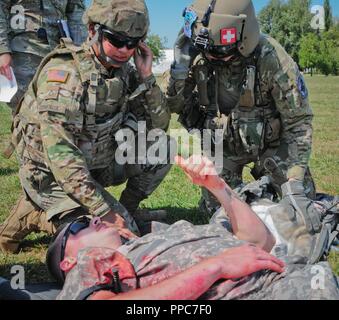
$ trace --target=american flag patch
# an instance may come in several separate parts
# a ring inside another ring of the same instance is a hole
[[[49,70],[47,76],[47,82],[55,82],[64,83],[67,81],[69,74],[67,71],[61,70]]]

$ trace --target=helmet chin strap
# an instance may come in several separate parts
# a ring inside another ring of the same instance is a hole
[[[97,44],[100,52],[99,60],[103,61],[112,66],[116,66],[121,67],[125,64],[127,63],[127,61],[125,62],[118,61],[111,58],[106,55],[104,51],[102,41],[103,43],[103,33],[99,24],[96,24],[94,28],[95,28],[95,33],[94,37],[90,40],[90,46],[92,46],[95,44]]]

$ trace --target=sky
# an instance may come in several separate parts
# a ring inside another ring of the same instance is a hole
[[[159,35],[163,38],[166,37],[167,39],[166,47],[172,47],[174,43],[177,34],[180,28],[183,24],[182,12],[185,7],[191,4],[194,0],[146,0],[147,5],[149,9],[151,24],[151,32]],[[330,0],[334,17],[335,16],[339,16],[339,0]],[[261,8],[267,4],[270,0],[253,0],[257,12],[259,12]],[[323,4],[323,0],[313,0],[313,4],[316,5]],[[92,0],[86,0],[86,2],[90,2]]]

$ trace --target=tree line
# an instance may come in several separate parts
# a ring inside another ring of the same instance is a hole
[[[311,0],[271,0],[260,12],[258,16],[262,32],[270,35],[282,44],[285,49],[295,60],[299,64],[300,68],[311,73],[318,72],[327,75],[339,75],[339,23],[338,18],[333,17],[332,10],[329,0],[324,0],[324,4],[325,22],[323,28],[320,25],[320,20],[317,20],[311,12]]]

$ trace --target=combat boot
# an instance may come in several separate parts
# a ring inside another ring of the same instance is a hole
[[[165,210],[153,210],[143,209],[139,209],[132,213],[133,218],[137,220],[140,220],[146,222],[157,221],[162,222],[160,221],[165,221],[167,217],[167,211]]]
[[[139,229],[141,236],[145,235],[152,232],[152,221],[162,222],[166,222],[165,221],[167,217],[167,213],[166,210],[153,210],[143,209],[139,209],[135,211],[135,212],[131,214],[135,221]]]
[[[33,205],[24,195],[22,195],[6,220],[0,227],[0,250],[4,253],[17,253],[19,248],[20,242],[28,235],[33,232],[43,231],[52,234],[55,232],[55,228],[52,223],[47,221],[47,214]]]

